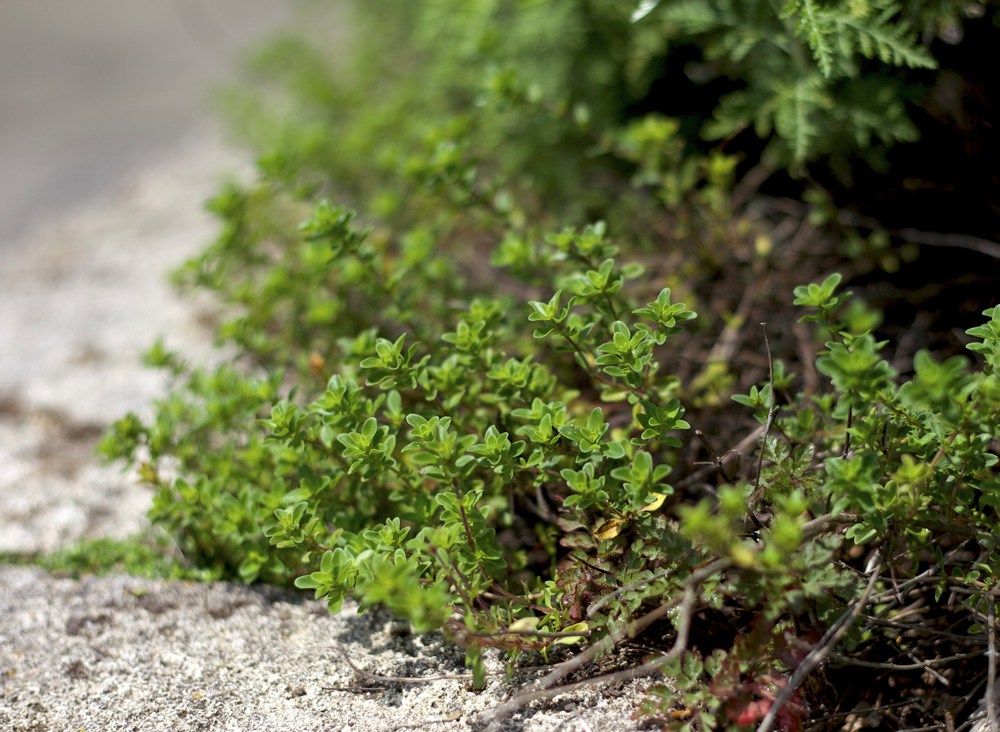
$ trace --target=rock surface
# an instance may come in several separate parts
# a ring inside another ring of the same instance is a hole
[[[0,551],[48,552],[83,538],[108,535],[122,537],[141,529],[149,497],[118,469],[99,466],[92,451],[104,428],[130,410],[143,411],[165,386],[161,375],[141,366],[141,356],[158,337],[195,358],[208,358],[212,337],[201,321],[205,312],[199,301],[182,300],[168,285],[167,273],[209,241],[215,228],[202,203],[225,175],[236,175],[243,165],[204,129],[181,145],[170,158],[123,186],[103,204],[58,215],[27,234],[25,241],[0,248],[0,514]]]
[[[359,616],[347,610],[333,617],[322,603],[266,588],[142,580],[125,576],[71,580],[53,578],[37,568],[0,566],[0,644],[5,649],[0,661],[0,729],[22,732],[41,730],[224,730],[284,732],[426,729],[477,730],[510,689],[497,663],[484,693],[469,692],[466,680],[450,679],[419,683],[385,682],[355,673],[346,659],[368,673],[413,677],[464,676],[462,654],[439,637],[401,634],[387,617],[378,613]],[[502,727],[506,730],[628,730],[629,699],[636,696],[629,686],[614,696],[593,692],[555,699],[544,708],[514,715]]]

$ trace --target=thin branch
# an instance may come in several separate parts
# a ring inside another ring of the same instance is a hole
[[[815,518],[803,524],[801,528],[802,536],[804,540],[810,539],[832,530],[833,525],[843,525],[860,523],[864,518],[857,514],[841,513],[839,514],[826,514]]]
[[[793,325],[792,331],[795,337],[797,354],[804,370],[803,381],[803,395],[808,398],[813,396],[819,389],[820,379],[814,363],[815,355],[809,329],[805,324],[798,322]]]
[[[696,463],[694,464],[714,465],[718,475],[722,478],[724,482],[729,483],[733,480],[726,470],[725,461],[733,451],[728,451],[720,457],[703,431],[699,429],[695,429],[694,434],[702,443],[707,451],[711,462],[707,463]]]
[[[850,452],[851,440],[851,433],[853,418],[853,404],[848,409],[847,421],[845,433],[845,439],[843,449],[841,455],[842,458],[847,458]]]
[[[902,582],[897,589],[901,592],[908,591],[911,586],[922,583],[935,583],[939,581],[943,569],[949,564],[949,560],[956,556],[964,547],[967,542],[962,542],[943,557],[941,561],[932,565],[922,572]],[[893,589],[877,594],[872,597],[873,602],[879,602],[897,593]],[[892,598],[884,609],[894,606],[897,602]],[[859,516],[857,523],[861,520]]]
[[[720,458],[724,467],[729,457],[734,456],[741,458],[746,456],[757,443],[764,430],[764,425],[760,425],[739,442],[736,447],[729,450]],[[718,470],[718,465],[714,462],[691,473],[682,479],[674,483],[674,487],[680,489],[688,487],[700,481]]]
[[[987,714],[989,722],[990,732],[1000,732],[1000,720],[998,720],[997,697],[997,656],[995,623],[995,602],[992,594],[987,594],[988,620],[988,680],[985,698],[987,707]]]
[[[774,725],[779,711],[783,706],[795,693],[810,673],[832,654],[834,649],[844,637],[867,603],[879,578],[878,564],[872,571],[870,580],[865,590],[855,603],[830,627],[813,650],[806,656],[777,696],[758,727],[756,732],[770,732]]]
[[[490,732],[497,732],[503,719],[530,703],[566,693],[585,686],[607,681],[620,681],[639,677],[658,670],[665,664],[677,658],[686,650],[697,593],[696,588],[703,582],[715,574],[729,568],[732,563],[728,558],[716,560],[692,573],[687,580],[682,597],[664,604],[626,625],[613,629],[604,637],[580,653],[560,665],[528,689],[516,695],[500,706],[488,713],[490,721],[486,729]],[[678,607],[677,632],[674,644],[668,653],[641,665],[615,673],[557,687],[559,682],[591,661],[603,656],[627,638],[636,636],[675,607]]]
[[[604,606],[617,597],[625,593],[635,589],[640,589],[660,580],[665,579],[678,571],[676,567],[671,566],[646,578],[617,588],[609,593],[604,595],[596,601],[588,606],[587,611],[587,618],[590,619],[600,611]]]
[[[427,548],[452,579],[452,583],[456,591],[462,598],[468,612],[478,617],[475,605],[476,601],[482,602],[479,596],[474,597],[475,593],[473,588],[469,585],[466,577],[461,573],[456,565],[451,561],[450,557],[443,557],[434,545],[429,544]]]
[[[423,727],[439,724],[446,724],[456,722],[464,715],[463,709],[455,709],[440,717],[425,720],[421,722],[400,725],[393,728],[396,731],[406,729],[419,729]]]
[[[966,234],[922,231],[912,227],[906,227],[898,229],[889,229],[888,234],[908,242],[935,247],[959,248],[977,252],[989,257],[1000,259],[1000,243]],[[874,219],[846,211],[840,211],[837,216],[838,222],[844,225],[867,228],[877,230],[883,227]]]
[[[519,630],[510,628],[487,633],[481,632],[475,632],[467,633],[465,637],[487,639],[503,639],[507,636],[524,636],[534,638],[569,638],[588,637],[593,634],[591,630],[568,631],[552,632],[538,631],[527,629]]]
[[[897,230],[889,230],[890,234],[910,242],[929,246],[958,248],[970,250],[1000,260],[1000,244],[990,240],[968,235],[951,233],[925,232],[912,228],[904,228]]]
[[[710,366],[718,363],[729,364],[738,345],[740,333],[760,292],[765,291],[768,281],[767,275],[759,279],[755,279],[747,286],[735,311],[705,359],[705,368],[694,380],[698,380]]]
[[[842,717],[854,716],[862,718],[869,714],[882,712],[884,710],[914,705],[914,699],[905,699],[905,700],[868,707],[858,707],[811,718],[810,722],[814,723],[819,722],[826,721]]]
[[[606,291],[604,294],[604,299],[609,307],[610,313],[614,321],[620,320],[617,310],[612,299]]]
[[[909,242],[929,246],[966,249],[1000,260],[1000,243],[990,240],[965,234],[922,231],[911,227],[905,227],[900,229],[888,229],[887,234]],[[856,213],[841,210],[837,215],[838,223],[851,227],[858,227],[879,230],[883,229],[882,225],[875,219],[862,216]],[[766,208],[800,216],[807,213],[807,206],[792,200],[775,198],[758,201]]]
[[[953,633],[929,628],[924,624],[900,623],[869,615],[861,616],[869,625],[876,625],[896,629],[912,635],[918,634],[940,638],[945,638],[961,642],[966,645],[973,645],[977,643],[974,636],[971,637],[967,634]],[[876,602],[874,595],[871,602]],[[982,656],[981,652],[976,654]]]
[[[766,323],[762,322],[761,324],[769,367],[769,405],[768,416],[761,437],[754,488],[748,507],[749,514],[757,529],[761,531],[764,527],[756,514],[755,506],[761,497],[761,486],[762,470],[767,441],[776,413],[773,361],[766,329]]]
[[[950,681],[931,666],[924,666],[924,671],[934,678],[940,683],[945,686],[950,686]],[[920,663],[920,661],[912,651],[908,651],[907,656],[915,661],[915,662]]]
[[[443,675],[423,677],[389,676],[374,673],[363,670],[353,663],[346,651],[340,648],[333,649],[341,654],[347,664],[357,675],[370,680],[385,684],[412,684],[454,680],[459,681],[470,681],[474,678],[472,673],[466,674]],[[498,675],[505,672],[491,672],[491,675]]]
[[[844,665],[885,670],[901,671],[924,670],[958,661],[982,657],[981,651],[977,651],[922,661],[918,659],[915,663],[907,664],[900,664],[888,662],[875,662],[852,658],[836,653],[830,653],[830,659]]]

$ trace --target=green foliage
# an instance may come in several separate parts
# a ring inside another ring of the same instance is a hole
[[[261,66],[290,85],[298,114],[260,131],[266,142],[254,184],[226,187],[209,206],[223,224],[217,240],[178,274],[181,281],[213,290],[228,308],[217,335],[236,355],[216,368],[194,367],[158,345],[148,359],[171,373],[175,387],[149,420],[127,415],[102,443],[105,454],[132,462],[155,492],[151,518],[172,533],[182,554],[208,575],[297,586],[339,610],[346,599],[389,608],[422,631],[441,629],[463,646],[480,685],[483,648],[547,652],[557,645],[618,640],[662,617],[682,643],[693,612],[709,609],[738,620],[739,632],[713,652],[684,646],[661,668],[683,692],[692,725],[743,724],[821,635],[859,603],[892,626],[894,606],[888,578],[936,577],[979,601],[1000,570],[994,529],[1000,494],[994,450],[1000,431],[997,317],[969,333],[986,366],[919,353],[910,372],[891,367],[874,332],[879,317],[840,289],[839,274],[793,290],[806,330],[796,361],[768,359],[768,379],[735,396],[724,378],[691,377],[692,340],[719,327],[686,307],[695,281],[716,275],[730,245],[750,230],[730,208],[735,159],[688,150],[678,121],[655,114],[627,120],[621,90],[634,89],[667,42],[705,37],[705,55],[730,69],[747,68],[745,90],[721,101],[720,117],[756,124],[792,162],[823,152],[828,126],[869,124],[829,94],[861,93],[860,54],[890,65],[927,61],[895,5],[792,2],[780,12],[765,3],[651,3],[636,22],[622,3],[451,3],[378,3],[448,54],[408,45],[396,24],[384,36],[401,49],[385,58],[364,47],[353,85],[329,74],[319,54],[287,40]],[[715,484],[701,481],[690,464],[689,407],[712,388],[715,399],[700,417],[761,424],[754,464],[733,474],[717,459]],[[890,642],[871,626],[845,634],[846,652]],[[646,712],[666,715],[674,700],[653,694]],[[699,243],[668,259],[663,238]],[[794,370],[814,373],[816,386],[801,389]],[[404,59],[421,73],[406,77],[390,63]],[[873,576],[880,602],[859,599]],[[360,214],[330,201],[352,200]]]
[[[732,175],[736,159],[718,152],[702,156],[697,138],[725,140],[748,128],[770,144],[762,159],[773,169],[802,166],[831,155],[843,163],[858,153],[917,137],[908,109],[913,81],[904,71],[934,68],[928,42],[962,24],[962,3],[882,0],[820,2],[646,2],[640,15],[633,4],[609,0],[502,3],[495,0],[440,0],[424,3],[381,0],[356,7],[344,3],[338,12],[355,31],[350,53],[344,54],[345,41],[311,44],[287,37],[259,54],[253,68],[274,91],[265,96],[230,93],[227,104],[238,129],[262,148],[261,166],[265,177],[286,183],[291,194],[306,194],[329,186],[371,199],[378,216],[412,211],[427,202],[423,191],[405,197],[384,182],[403,171],[423,188],[468,202],[488,200],[506,216],[540,218],[553,203],[567,212],[572,223],[583,224],[596,213],[615,224],[605,198],[592,188],[595,177],[607,184],[607,168],[633,167],[633,182],[658,187],[664,200],[673,207],[701,189],[701,203],[717,206],[724,200],[711,191]],[[698,57],[694,83],[676,72],[674,59],[692,55]],[[634,109],[670,109],[703,117],[676,119],[654,112],[635,117]],[[699,98],[710,95],[700,110],[685,111],[678,98]],[[665,90],[655,84],[665,73],[675,85]],[[621,214],[630,215],[637,203],[630,199]],[[481,155],[502,146],[504,155]]]
[[[136,536],[125,540],[103,538],[84,540],[67,548],[52,553],[35,556],[4,554],[2,560],[9,563],[30,563],[41,567],[55,574],[76,577],[114,573],[123,573],[148,578],[182,579],[199,580],[208,578],[205,572],[184,562],[182,557],[178,556],[170,541],[166,537],[154,539],[146,536]]]
[[[867,148],[876,140],[884,144],[915,139],[917,131],[908,118],[904,89],[897,68],[932,69],[936,63],[919,39],[913,16],[925,3],[902,4],[885,0],[818,2],[811,0],[788,0],[781,9],[774,3],[737,1],[713,3],[683,2],[644,3],[636,22],[655,26],[665,42],[693,42],[699,46],[712,73],[740,80],[742,87],[720,98],[713,121],[702,130],[709,139],[725,139],[751,126],[762,139],[774,137],[767,158],[775,167],[799,166],[820,156]],[[940,18],[930,13],[916,17],[923,31]],[[941,13],[955,13],[950,6]]]

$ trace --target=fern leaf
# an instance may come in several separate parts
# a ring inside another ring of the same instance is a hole
[[[889,64],[914,68],[936,68],[936,62],[929,53],[915,42],[910,25],[906,21],[896,19],[899,9],[898,5],[891,4],[883,6],[876,18],[860,18],[847,13],[831,13],[831,19],[847,36],[860,53],[868,58],[877,58],[883,62]]]
[[[791,85],[779,90],[774,123],[776,132],[782,137],[791,148],[793,159],[796,164],[804,163],[813,149],[819,130],[816,120],[818,112],[831,106],[830,100],[823,92],[825,85],[821,77],[813,75],[798,80]]]
[[[782,18],[788,18],[794,15],[798,16],[798,33],[805,36],[814,58],[824,77],[828,79],[832,78],[834,74],[834,48],[829,39],[835,28],[828,11],[818,7],[812,0],[791,0],[786,6],[782,14]]]

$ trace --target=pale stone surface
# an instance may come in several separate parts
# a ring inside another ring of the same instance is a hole
[[[474,694],[460,678],[416,683],[385,683],[355,674],[344,657],[369,674],[419,677],[465,675],[461,653],[438,635],[418,636],[399,634],[390,619],[379,613],[358,616],[349,609],[333,617],[323,604],[274,590],[231,585],[152,581],[120,576],[73,581],[53,578],[37,568],[0,566],[0,729],[21,732],[41,730],[142,730],[264,732],[382,732],[406,729],[479,730],[514,687],[505,681],[501,666],[494,658],[486,691]],[[507,732],[612,732],[639,728],[630,718],[639,690],[648,680],[613,689],[594,689],[566,695],[511,716],[500,728]],[[515,680],[521,684],[535,676],[527,670]]]
[[[0,250],[0,509],[0,551],[47,552],[84,538],[103,535],[124,536],[143,528],[150,496],[117,468],[101,466],[92,453],[100,434],[110,423],[130,410],[144,412],[165,387],[162,375],[141,365],[141,357],[157,337],[194,358],[211,359],[211,334],[202,321],[210,305],[197,298],[182,298],[167,284],[167,272],[194,254],[214,236],[215,225],[202,206],[226,174],[238,175],[245,165],[203,130],[182,144],[170,158],[130,181],[100,205],[65,213],[27,233],[27,241]]]

